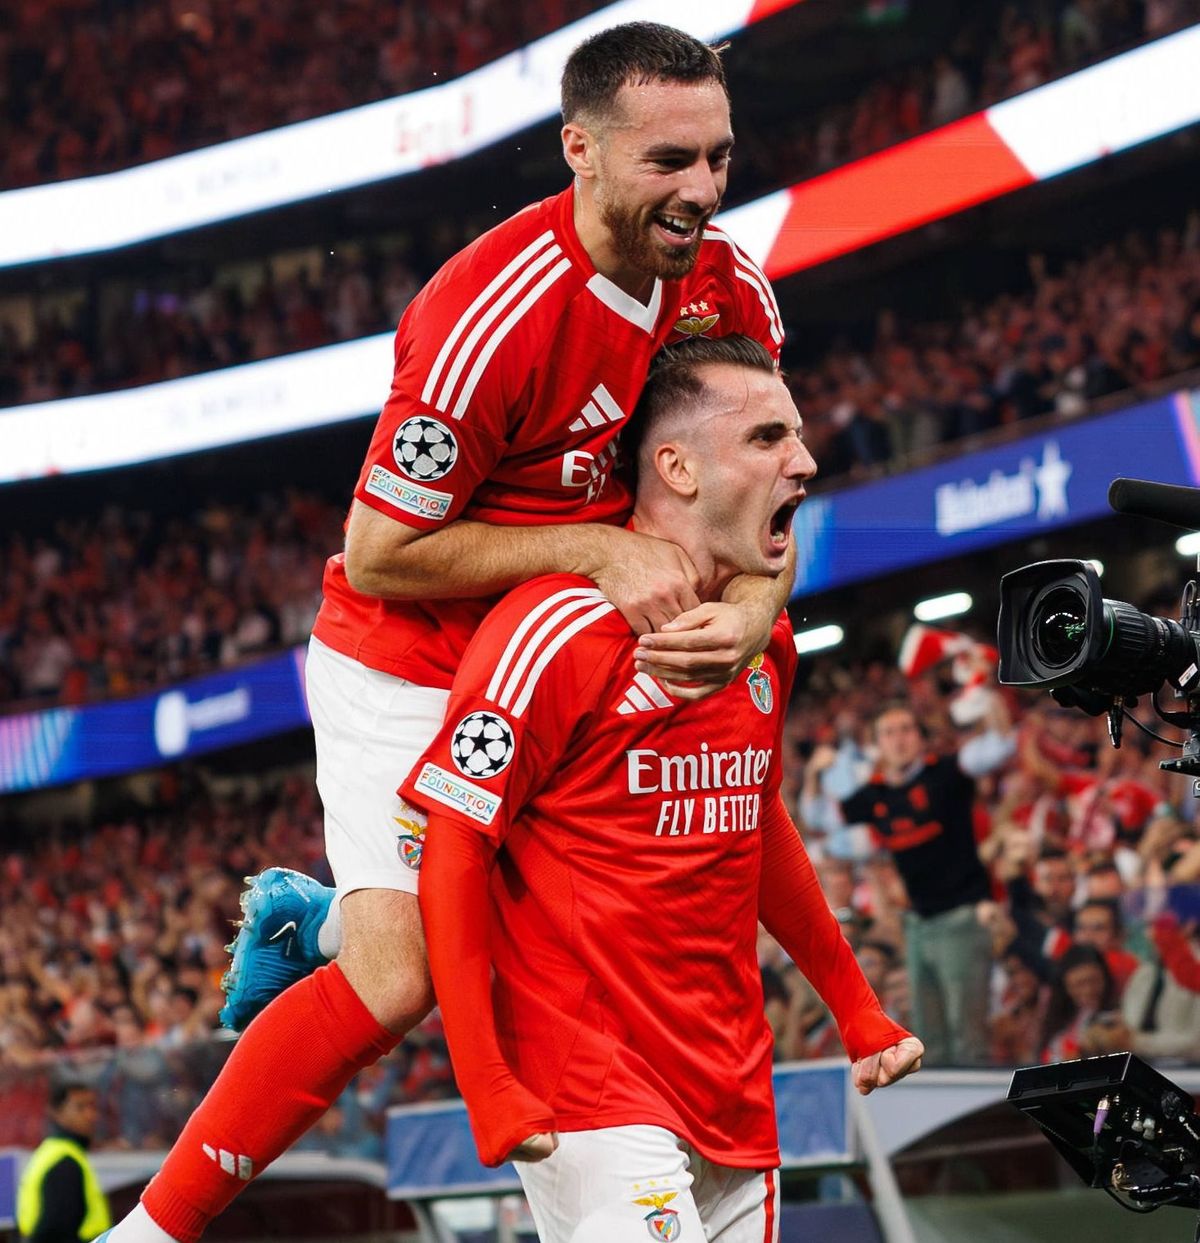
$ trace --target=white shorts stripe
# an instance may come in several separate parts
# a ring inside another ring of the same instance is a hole
[[[492,334],[473,366],[452,413],[452,418],[461,419],[465,413],[471,398],[486,366],[509,332],[535,302],[545,293],[548,288],[572,267],[571,259],[563,257],[521,301]]]
[[[468,307],[446,339],[426,380],[421,399],[427,405],[432,404],[432,400],[443,366],[459,338],[476,314],[508,279],[534,255],[553,239],[553,231],[547,230],[511,261],[485,288]]]
[[[572,615],[594,606],[600,598],[598,591],[596,597],[585,596],[577,597],[562,604],[542,622],[522,648],[502,689],[494,701],[499,707],[510,709],[521,683],[522,679],[542,644],[553,631]]]
[[[531,670],[521,695],[512,709],[512,714],[519,718],[527,707],[541,674],[557,652],[574,636],[593,622],[616,608],[610,603],[605,601],[558,633],[541,654]]]
[[[497,665],[485,694],[490,701],[496,702],[504,676],[528,632],[544,614],[566,599],[585,597],[595,600],[603,598],[597,588],[576,587],[563,590],[547,598],[529,612],[514,632]]]
[[[546,266],[562,254],[561,247],[554,244],[537,255],[490,305],[472,329],[457,352],[436,400],[435,405],[438,410],[444,412],[448,407],[455,388],[462,374],[480,341],[493,324],[511,303]]]

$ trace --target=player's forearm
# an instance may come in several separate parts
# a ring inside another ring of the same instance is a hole
[[[787,566],[776,578],[743,574],[731,580],[722,594],[724,602],[739,605],[753,621],[755,628],[763,637],[759,650],[764,650],[769,642],[773,625],[788,602],[795,579],[796,552],[794,539],[790,544]]]
[[[522,526],[498,526],[464,520],[402,542],[377,538],[378,523],[360,533],[365,524],[358,519],[358,505],[346,536],[346,573],[352,588],[365,594],[385,598],[466,598],[497,594],[543,574],[566,572],[592,577],[597,568],[611,558],[623,531],[619,528],[593,524]]]
[[[420,902],[431,973],[459,1089],[466,1104],[481,1159],[487,1165],[498,1165],[516,1146],[535,1133],[553,1131],[553,1119],[546,1107],[523,1088],[513,1075],[500,1048],[492,1002],[488,880],[494,846],[478,832],[432,812],[422,859]]]
[[[762,871],[760,880],[759,915],[762,922],[813,985],[835,1018],[848,1053],[853,1061],[891,1046],[910,1034],[885,1015],[827,903],[810,860],[781,803],[777,800],[764,818]]]

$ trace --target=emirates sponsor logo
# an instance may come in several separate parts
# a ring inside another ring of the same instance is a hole
[[[626,750],[628,787],[629,794],[645,794],[701,791],[761,786],[768,772],[773,749],[759,749],[749,746],[741,751],[711,751],[707,743],[701,743],[699,752],[679,755],[663,755],[653,749],[646,748]]]

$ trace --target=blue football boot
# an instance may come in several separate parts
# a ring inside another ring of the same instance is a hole
[[[223,1027],[240,1032],[278,994],[328,961],[318,948],[318,933],[328,914],[335,892],[301,872],[274,866],[253,877],[246,877],[247,887],[239,897],[243,915],[235,941],[226,947],[233,959],[221,982],[227,1000],[218,1017]]]

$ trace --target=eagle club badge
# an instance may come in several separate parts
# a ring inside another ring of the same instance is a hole
[[[764,654],[760,653],[751,660],[748,670],[748,687],[751,698],[757,708],[764,714],[770,714],[773,708],[773,690],[769,675],[763,671]]]
[[[704,335],[716,325],[720,317],[719,312],[714,311],[709,303],[703,299],[682,306],[680,310],[680,317],[674,326],[674,330],[682,335],[691,337]]]
[[[665,1206],[679,1194],[674,1191],[667,1191],[663,1193],[652,1193],[635,1199],[633,1203],[640,1206],[650,1207],[652,1211],[644,1217],[651,1239],[670,1241],[679,1238],[682,1229],[678,1212]]]
[[[412,870],[419,871],[421,863],[426,831],[426,826],[415,819],[411,809],[406,804],[403,809],[409,816],[394,816],[393,820],[402,830],[397,836],[397,849],[401,861]]]

